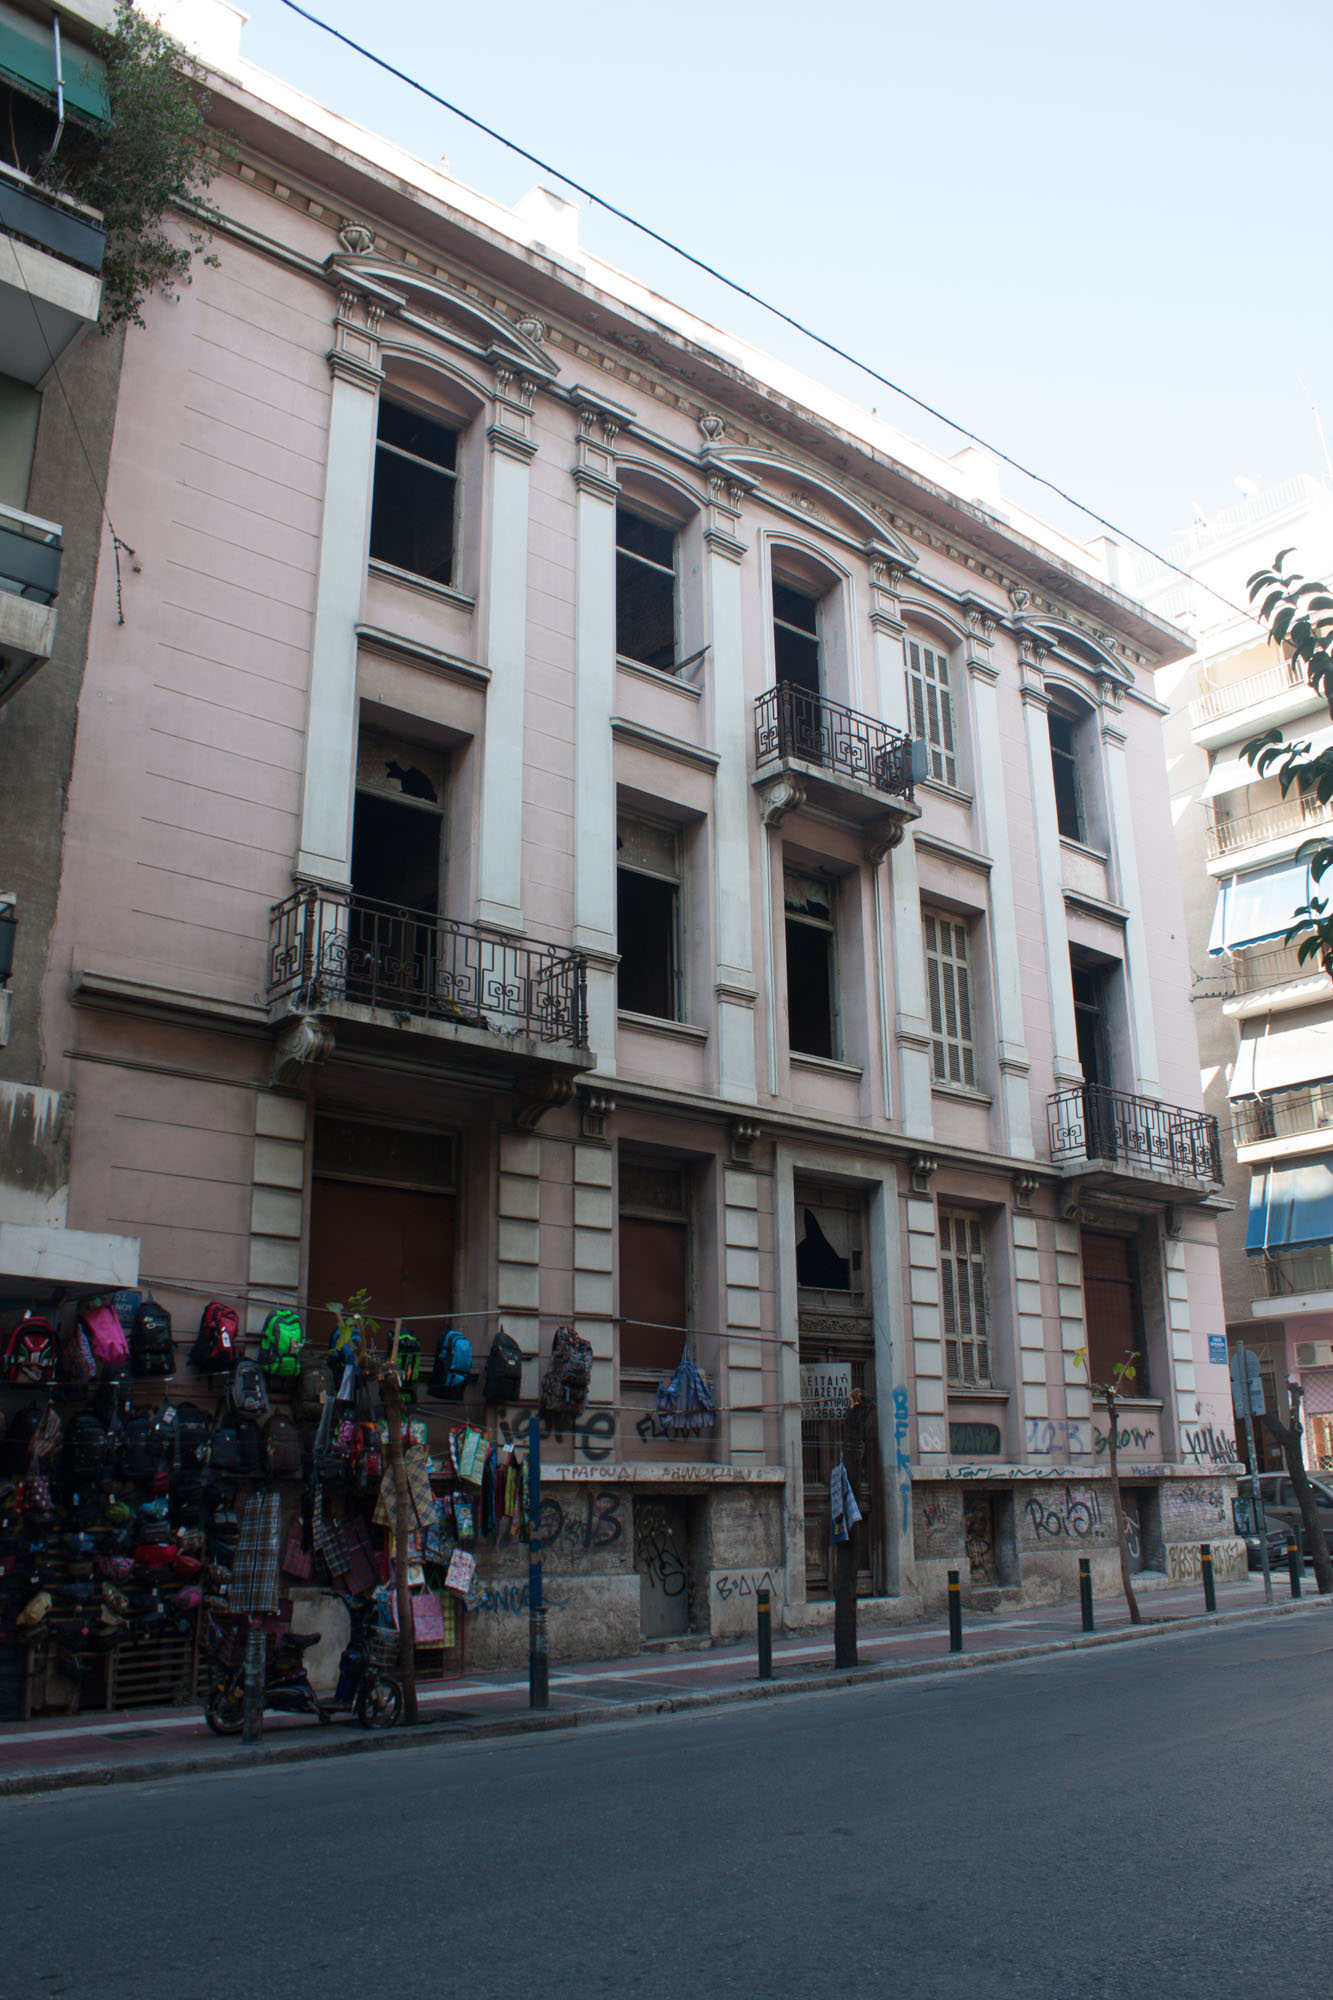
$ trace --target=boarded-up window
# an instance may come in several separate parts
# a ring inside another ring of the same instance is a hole
[[[685,1170],[677,1166],[621,1159],[618,1238],[620,1313],[620,1359],[622,1370],[667,1373],[676,1367],[683,1351],[690,1317],[689,1227]]]
[[[913,735],[924,739],[928,747],[930,777],[954,787],[957,783],[957,765],[950,669],[947,655],[911,637],[907,642],[909,715]]]
[[[922,913],[931,1024],[932,1071],[935,1081],[975,1086],[974,1012],[971,981],[968,924],[962,919],[929,908]]]
[[[1134,1355],[1135,1378],[1124,1381],[1124,1393],[1141,1396],[1151,1393],[1149,1389],[1135,1247],[1128,1237],[1083,1231],[1081,1238],[1089,1372],[1092,1382],[1115,1384],[1114,1367]]]
[[[980,1216],[970,1212],[940,1209],[939,1217],[942,1305],[949,1383],[969,1387],[989,1387],[991,1382],[986,1269],[983,1231]]]

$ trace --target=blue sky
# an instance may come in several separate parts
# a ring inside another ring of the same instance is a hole
[[[1297,471],[1324,471],[1311,402],[1333,438],[1333,268],[1324,234],[1330,184],[1325,104],[1333,54],[1333,8],[1294,0],[1267,13],[1229,0],[1122,0],[1114,8],[1018,0],[1009,5],[718,4],[718,0],[612,7],[521,0],[465,9],[412,0],[302,0],[325,19],[832,339],[1153,546],[1194,518],[1236,502],[1236,474],[1273,484]],[[252,60],[508,203],[545,176],[355,56],[273,0],[252,0],[242,48]],[[582,216],[583,241],[676,299],[833,383],[939,449],[957,450],[960,439],[594,208]],[[1068,526],[1066,511],[1006,473],[1007,490]]]

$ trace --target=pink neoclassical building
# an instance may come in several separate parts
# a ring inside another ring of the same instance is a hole
[[[577,242],[575,210],[540,188],[510,211],[334,116],[243,61],[237,15],[217,4],[187,21],[212,71],[213,115],[238,141],[215,180],[217,263],[125,340],[107,462],[107,504],[134,562],[102,552],[88,612],[53,925],[25,925],[24,889],[2,860],[18,793],[0,800],[0,891],[18,895],[15,1013],[31,1026],[0,1054],[7,1103],[60,1118],[39,1164],[49,1183],[4,1233],[6,1305],[149,1284],[186,1336],[210,1297],[236,1303],[253,1333],[276,1302],[296,1305],[316,1347],[329,1338],[328,1303],[360,1285],[432,1349],[448,1326],[467,1331],[479,1363],[502,1326],[527,1356],[519,1400],[464,1408],[500,1438],[527,1423],[557,1324],[575,1325],[596,1353],[585,1414],[544,1439],[554,1652],[633,1651],[644,1637],[745,1631],[766,1577],[790,1626],[830,1615],[829,1473],[843,1457],[862,1505],[861,1590],[886,1618],[940,1603],[950,1568],[979,1605],[1072,1594],[1082,1553],[1113,1582],[1105,1413],[1089,1386],[1138,1356],[1119,1444],[1137,1566],[1195,1575],[1200,1541],[1239,1565],[1215,1213],[1223,1199],[1215,1122],[1203,1112],[1154,673],[1189,643],[1111,584],[1113,549],[1074,545],[1001,498],[977,453],[946,460],[601,263]],[[517,1660],[526,1649],[519,1548],[482,1546],[469,1657]],[[687,1347],[716,1393],[713,1427],[683,1436],[657,1413],[658,1392]],[[41,693],[40,670],[11,694],[0,733]]]

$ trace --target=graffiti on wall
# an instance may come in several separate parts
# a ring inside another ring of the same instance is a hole
[[[1201,1515],[1225,1527],[1227,1522],[1226,1496],[1221,1488],[1204,1481],[1185,1480],[1170,1483],[1163,1489],[1163,1501],[1168,1517],[1183,1522],[1197,1523]]]
[[[1234,1438],[1211,1424],[1190,1426],[1182,1424],[1180,1434],[1183,1457],[1196,1462],[1217,1465],[1234,1465],[1239,1461]]]
[[[956,1554],[961,1527],[960,1496],[949,1493],[937,1498],[918,1493],[915,1500],[914,1551],[918,1559],[944,1558]]]
[[[1025,1505],[1024,1516],[1036,1541],[1083,1541],[1096,1537],[1104,1524],[1099,1496],[1087,1489],[1070,1488],[1057,1496],[1033,1495]]]
[[[709,1591],[720,1605],[756,1599],[761,1590],[767,1590],[775,1603],[778,1596],[778,1587],[770,1569],[734,1569],[712,1571]]]
[[[1200,1544],[1196,1542],[1178,1542],[1167,1545],[1167,1566],[1169,1579],[1180,1582],[1197,1581],[1201,1578]],[[1211,1543],[1215,1579],[1225,1580],[1246,1575],[1246,1559],[1244,1543],[1235,1539]]]
[[[910,1424],[906,1387],[898,1386],[893,1391],[895,1449],[902,1514],[902,1533],[907,1534],[910,1520],[911,1493],[910,1480],[910,1455],[907,1446]]]
[[[1025,1420],[1025,1447],[1029,1456],[1078,1455],[1087,1451],[1087,1427],[1084,1421],[1030,1417]]]
[[[554,1553],[577,1554],[614,1547],[622,1537],[621,1496],[614,1489],[602,1488],[559,1500],[548,1494],[543,1495],[541,1505],[540,1536],[542,1547]]]
[[[1117,1451],[1150,1450],[1156,1442],[1156,1427],[1134,1425],[1117,1427],[1115,1440]],[[1096,1455],[1101,1456],[1108,1452],[1111,1438],[1110,1428],[1101,1431],[1094,1426],[1094,1443]]]

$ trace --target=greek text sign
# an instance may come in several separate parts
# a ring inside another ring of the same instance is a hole
[[[800,1370],[802,1417],[808,1420],[835,1420],[843,1418],[849,1409],[851,1396],[851,1362],[832,1362],[812,1365],[803,1365]]]

